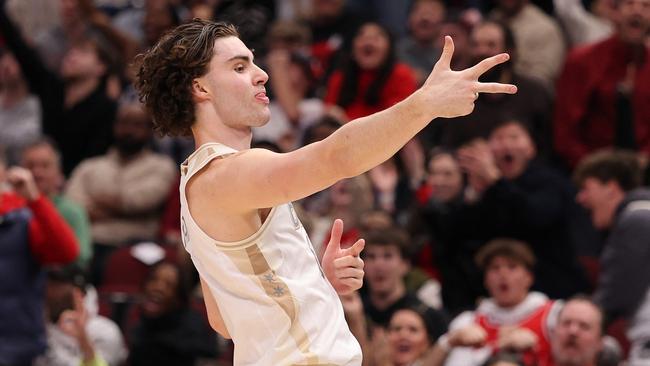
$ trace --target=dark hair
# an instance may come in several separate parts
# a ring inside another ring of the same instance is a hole
[[[618,150],[602,150],[589,155],[580,161],[574,172],[573,178],[576,185],[580,187],[587,178],[594,178],[603,183],[614,181],[620,186],[623,191],[627,192],[641,186],[642,182],[642,170],[636,154],[632,151]]]
[[[530,271],[532,271],[536,262],[535,256],[527,244],[521,241],[509,238],[498,238],[490,241],[477,252],[475,259],[477,266],[483,270],[487,269],[487,268],[495,257],[500,256],[508,258],[523,265],[525,267]]]
[[[388,39],[389,47],[386,58],[377,71],[377,75],[371,83],[363,97],[366,104],[371,105],[376,105],[379,103],[380,95],[390,76],[397,62],[395,51],[395,43],[394,38],[389,30],[382,25],[373,21],[369,21],[362,24],[357,30],[354,36],[355,39],[359,35],[362,28],[371,24],[379,27]],[[347,54],[344,58],[342,65],[343,83],[338,97],[337,104],[343,107],[346,107],[353,103],[358,94],[360,67],[352,56],[352,44]]]
[[[53,151],[55,155],[55,159],[59,167],[62,167],[62,157],[57,143],[51,138],[47,136],[42,136],[37,139],[29,143],[21,149],[23,155],[29,150],[39,147],[43,146],[48,147]]]
[[[437,331],[437,325],[431,314],[431,309],[426,305],[418,301],[414,303],[407,305],[399,307],[393,312],[389,320],[388,329],[390,329],[390,322],[395,316],[398,312],[403,310],[410,311],[414,313],[419,317],[423,324],[426,331],[429,344],[433,344],[439,335]]]
[[[123,50],[119,49],[107,34],[103,33],[99,28],[91,26],[84,34],[83,38],[80,39],[70,46],[73,47],[83,47],[89,45],[92,47],[99,60],[106,68],[105,75],[120,73],[123,67],[124,57]]]
[[[366,247],[373,246],[394,246],[398,247],[402,259],[409,260],[412,253],[409,251],[409,243],[410,239],[407,232],[395,226],[382,228],[374,228],[365,232],[360,236],[366,241]]]
[[[195,107],[192,96],[192,84],[194,79],[207,73],[209,64],[214,54],[214,44],[217,39],[227,37],[238,37],[238,31],[230,24],[195,19],[190,22],[177,27],[164,35],[155,46],[145,53],[137,56],[136,61],[139,65],[135,86],[139,94],[139,98],[153,117],[154,127],[156,131],[164,135],[181,136],[191,136],[191,127],[195,119]]]
[[[49,281],[53,281],[57,282],[70,284],[78,288],[84,292],[87,284],[86,274],[80,266],[76,264],[72,264],[64,266],[52,266],[47,269],[47,277]]]
[[[457,160],[457,155],[455,151],[449,148],[441,146],[436,146],[429,150],[427,154],[427,166],[429,165],[432,160],[441,156],[447,155],[451,156],[454,160]]]
[[[301,146],[305,146],[312,143],[317,142],[316,129],[323,127],[327,128],[328,127],[332,129],[332,130],[336,130],[341,127],[344,123],[336,118],[330,115],[324,115],[315,123],[307,128],[304,133],[301,140]]]
[[[181,307],[185,307],[188,306],[191,294],[191,285],[189,275],[177,264],[173,262],[169,261],[161,261],[153,266],[148,273],[146,277],[143,282],[143,288],[151,280],[153,276],[160,267],[165,266],[171,266],[177,271],[178,279],[177,287],[175,292],[176,298]]]

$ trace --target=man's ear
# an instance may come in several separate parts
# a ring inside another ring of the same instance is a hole
[[[192,82],[192,93],[193,97],[196,102],[201,102],[209,99],[211,97],[210,96],[207,90],[199,79],[194,79]]]

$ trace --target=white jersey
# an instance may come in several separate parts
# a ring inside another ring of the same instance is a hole
[[[234,343],[234,365],[361,365],[362,358],[360,346],[348,328],[338,296],[324,275],[310,241],[290,202],[273,207],[260,229],[248,238],[237,242],[220,242],[208,236],[194,221],[189,211],[185,193],[187,182],[210,161],[216,158],[225,158],[236,151],[221,144],[210,143],[200,146],[181,166],[181,223],[183,243],[195,266],[215,298],[226,327]]]

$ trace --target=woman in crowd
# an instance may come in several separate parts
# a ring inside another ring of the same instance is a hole
[[[328,83],[325,99],[325,103],[331,105],[336,104],[343,108],[350,119],[362,117],[382,110],[404,99],[416,90],[416,80],[413,72],[408,66],[397,62],[394,47],[394,41],[386,28],[376,22],[366,22],[358,30],[353,38],[351,52],[332,75]]]

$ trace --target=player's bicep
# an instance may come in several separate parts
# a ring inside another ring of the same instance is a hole
[[[260,149],[252,149],[233,156],[228,162],[224,161],[224,168],[218,173],[220,182],[226,182],[214,186],[221,202],[233,209],[244,211],[261,208],[273,207],[280,204],[301,199],[328,187],[343,177],[326,145],[319,143],[314,143],[292,152],[280,154]]]
[[[208,320],[212,328],[222,336],[225,338],[230,339],[230,335],[226,327],[217,304],[210,290],[202,278],[200,278],[201,286],[204,300],[208,316]]]

